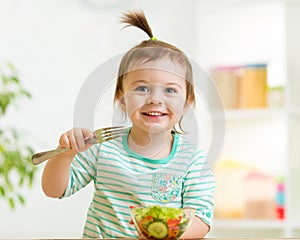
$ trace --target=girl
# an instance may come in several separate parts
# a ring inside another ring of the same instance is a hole
[[[195,99],[192,76],[192,68],[186,56],[176,47],[154,38],[143,12],[126,12],[121,21],[129,26],[134,26],[141,29],[147,33],[150,39],[142,42],[127,52],[120,63],[115,93],[115,103],[119,105],[132,123],[132,127],[121,137],[99,144],[84,144],[84,138],[93,137],[93,133],[88,129],[74,128],[61,135],[58,148],[67,147],[72,149],[49,160],[45,167],[42,178],[42,184],[43,190],[47,196],[55,198],[67,197],[84,187],[93,180],[95,192],[89,208],[83,234],[87,238],[113,238],[126,237],[135,238],[137,234],[136,229],[130,223],[130,218],[129,206],[139,206],[160,205],[174,207],[191,207],[197,210],[191,226],[181,238],[203,238],[210,229],[213,213],[213,203],[214,181],[209,168],[201,150],[180,135],[180,121],[189,106],[195,104]]]

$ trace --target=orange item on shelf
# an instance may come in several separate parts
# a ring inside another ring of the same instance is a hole
[[[212,75],[214,79],[222,100],[225,109],[244,109],[259,108],[263,108],[267,107],[268,98],[267,69],[267,64],[248,64],[250,65],[234,66],[220,66],[214,69]]]
[[[243,65],[243,73],[239,80],[238,99],[239,99],[238,104],[238,108],[263,108],[267,107],[267,64],[252,64],[250,65]]]
[[[215,82],[221,96],[222,101],[225,109],[236,109],[238,106],[238,71],[240,71],[240,67],[230,66],[221,66],[216,68],[213,72],[213,76],[215,80]]]

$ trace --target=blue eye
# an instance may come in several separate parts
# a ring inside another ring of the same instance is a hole
[[[165,89],[165,92],[168,93],[177,93],[177,90],[174,88],[169,87]]]
[[[149,92],[149,88],[146,86],[139,86],[135,88],[135,91],[142,92]]]

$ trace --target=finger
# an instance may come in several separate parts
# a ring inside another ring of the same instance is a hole
[[[59,147],[63,148],[61,147],[71,148],[70,142],[68,137],[67,133],[63,133],[65,134],[62,134],[59,140]]]
[[[94,136],[94,134],[91,130],[84,128],[80,130],[82,130],[82,133],[85,139],[88,138],[93,138]]]
[[[82,129],[82,133],[85,138],[85,140],[91,138],[91,139],[94,138],[94,134],[91,130],[87,129]],[[94,144],[93,143],[92,141],[87,143],[85,141],[85,146],[89,148],[90,147]]]
[[[78,146],[75,131],[76,133],[77,129],[73,129],[68,132],[67,133],[68,138],[70,147],[72,149],[78,151],[79,146],[78,148]]]
[[[83,134],[82,129],[75,129],[74,134],[74,135],[76,142],[78,150],[79,150],[85,147],[85,138]]]

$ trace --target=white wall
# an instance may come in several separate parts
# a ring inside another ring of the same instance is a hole
[[[254,0],[245,1],[231,0],[225,0],[223,1],[201,1],[197,8],[197,17],[198,29],[197,33],[198,45],[198,60],[206,67],[213,67],[217,65],[239,65],[253,63],[268,63],[269,84],[273,86],[286,84],[286,74],[285,63],[286,59],[285,48],[285,0],[270,0],[266,1]]]
[[[14,64],[19,71],[23,84],[32,94],[32,100],[22,100],[17,110],[11,109],[1,126],[16,126],[24,133],[27,141],[34,146],[37,151],[55,147],[61,133],[71,128],[73,123],[73,114],[76,98],[81,86],[89,75],[99,64],[129,49],[139,42],[148,38],[145,34],[138,30],[129,28],[121,31],[121,26],[118,21],[122,11],[129,9],[143,9],[148,17],[156,37],[178,46],[193,58],[195,40],[192,36],[194,32],[193,15],[190,15],[194,0],[187,3],[178,0],[158,1],[134,0],[122,1],[112,1],[113,5],[94,5],[103,1],[82,0],[0,0],[0,63],[8,61]],[[0,199],[0,238],[79,238],[81,234],[92,190],[91,186],[68,199],[62,200],[47,199],[42,192],[40,185],[40,176],[43,165],[39,165],[40,170],[33,189],[23,189],[28,204],[11,212],[6,203]]]

